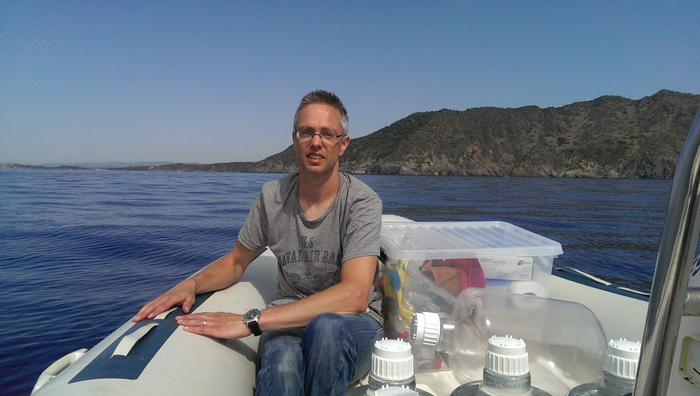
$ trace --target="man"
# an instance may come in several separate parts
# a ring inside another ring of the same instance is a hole
[[[224,288],[238,280],[259,250],[267,245],[278,259],[279,277],[276,300],[264,311],[251,310],[244,315],[232,313],[202,313],[180,316],[175,319],[187,332],[231,339],[261,334],[259,349],[260,367],[256,380],[256,395],[342,395],[349,385],[368,373],[373,343],[382,337],[380,308],[381,297],[373,287],[379,249],[379,234],[381,219],[381,201],[374,191],[354,177],[339,172],[339,160],[349,145],[347,111],[336,95],[319,89],[303,97],[295,115],[292,140],[299,166],[299,172],[265,184],[256,200],[231,252],[192,278],[184,281],[163,295],[148,303],[134,317],[134,321],[151,318],[175,305],[182,305],[183,312],[188,313],[197,294]]]

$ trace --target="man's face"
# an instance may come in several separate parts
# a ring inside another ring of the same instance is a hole
[[[299,165],[300,172],[306,171],[316,174],[324,174],[337,170],[339,157],[342,156],[349,143],[349,137],[343,136],[335,139],[331,142],[325,141],[318,135],[314,135],[310,140],[300,141],[293,136],[293,143]],[[335,135],[341,135],[343,131],[340,121],[342,116],[337,109],[325,104],[316,103],[306,106],[300,111],[296,127],[296,131],[309,131],[317,134],[330,132]]]

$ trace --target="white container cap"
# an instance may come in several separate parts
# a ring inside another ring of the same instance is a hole
[[[413,365],[413,357],[411,353],[411,345],[401,340],[392,340],[385,338],[375,342],[372,357],[372,374],[378,378],[387,381],[400,381],[412,378],[414,376]]]
[[[516,376],[524,375],[529,373],[528,354],[526,350],[526,343],[521,339],[517,339],[510,336],[492,336],[488,341],[486,353],[485,367],[492,372],[503,375]]]
[[[418,396],[419,393],[404,386],[400,387],[394,387],[384,386],[374,392],[374,396]]]
[[[638,341],[631,341],[623,338],[618,340],[609,340],[605,358],[605,371],[610,374],[625,379],[635,379],[639,357],[641,350],[641,343]]]
[[[410,337],[412,344],[427,347],[435,347],[439,341],[441,329],[440,317],[437,313],[427,312],[413,314],[411,322]]]

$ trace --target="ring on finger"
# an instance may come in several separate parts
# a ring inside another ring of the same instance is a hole
[[[205,319],[203,322],[203,326],[206,326],[207,322]]]

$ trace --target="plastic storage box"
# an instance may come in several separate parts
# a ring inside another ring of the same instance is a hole
[[[384,308],[390,330],[396,330],[394,336],[403,337],[407,336],[411,318],[415,312],[450,312],[458,293],[466,287],[484,287],[498,290],[547,297],[554,258],[563,253],[561,244],[511,224],[503,222],[383,222],[381,230],[381,247],[384,263]]]

